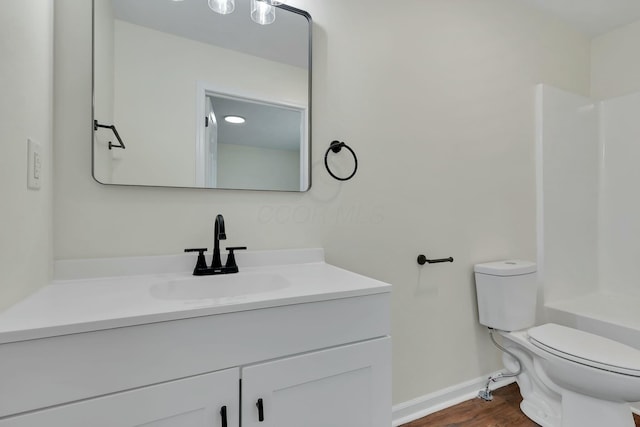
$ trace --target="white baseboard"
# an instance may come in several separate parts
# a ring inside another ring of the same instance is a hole
[[[475,398],[480,390],[484,389],[489,374],[472,380],[449,387],[393,406],[392,411],[392,426],[395,427],[415,420],[470,399]],[[505,386],[514,382],[515,378],[505,378],[494,383],[489,387],[493,390]],[[497,372],[491,375],[499,374]]]

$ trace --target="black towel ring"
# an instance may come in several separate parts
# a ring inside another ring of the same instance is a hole
[[[346,181],[351,179],[356,174],[358,167],[358,161],[357,157],[355,153],[346,143],[335,140],[331,142],[329,147],[326,152],[324,158],[324,163],[327,170],[330,175],[337,180],[342,181]],[[355,162],[355,166],[353,171],[348,177],[344,178],[336,176],[330,169],[328,165],[328,156],[330,151],[333,151],[335,153],[339,153],[343,147],[350,151],[353,157]]]

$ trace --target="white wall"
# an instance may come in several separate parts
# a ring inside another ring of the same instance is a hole
[[[0,55],[2,63],[0,67],[0,139],[2,146],[0,157],[0,195],[2,202],[0,214],[0,310],[8,306],[47,282],[50,276],[52,253],[52,183],[51,168],[52,82],[53,64],[52,60],[53,4],[51,0],[7,0],[2,2],[2,11],[0,15]],[[42,188],[38,191],[27,190],[27,137],[41,144],[43,152]]]
[[[535,259],[534,85],[540,81],[586,95],[589,91],[589,40],[555,20],[510,0],[406,0],[401,7],[389,8],[386,3],[361,0],[291,0],[291,4],[308,10],[314,18],[313,187],[307,194],[285,193],[106,187],[95,183],[90,177],[90,21],[90,3],[84,0],[56,0],[59,68],[67,71],[57,75],[56,170],[55,217],[55,255],[57,259],[176,253],[187,247],[211,246],[214,214],[225,214],[229,245],[245,244],[252,249],[320,246],[326,248],[328,262],[393,284],[394,402],[401,402],[482,375],[501,366],[485,331],[477,323],[472,264],[510,257]],[[360,167],[355,179],[342,184],[327,176],[322,159],[330,140],[345,140],[359,155]],[[435,257],[453,256],[456,262],[418,268],[415,259],[420,252]]]
[[[604,155],[600,218],[600,281],[603,289],[615,293],[640,296],[640,286],[637,281],[640,276],[640,205],[638,201],[638,185],[640,181],[640,169],[637,164],[640,157],[640,119],[640,92],[627,96],[605,101],[602,105],[601,133],[604,146]]]
[[[539,275],[544,285],[544,301],[549,302],[578,296],[596,291],[598,287],[598,187],[599,171],[598,110],[592,99],[540,84],[537,94],[538,138],[539,159],[537,170],[539,183],[538,192],[539,215],[538,246]]]
[[[223,81],[225,85],[218,90],[234,93],[241,89],[241,95],[248,94],[260,99],[273,99],[306,106],[308,95],[308,70],[190,40],[116,20],[115,25],[115,122],[127,148],[114,154],[112,179],[101,182],[147,185],[166,185],[191,187],[195,185],[196,147],[196,98],[198,82],[215,83]]]
[[[258,190],[269,189],[296,191],[300,189],[300,151],[268,148],[235,144],[226,144],[218,143],[218,152],[217,183],[218,188],[250,188]]]
[[[640,50],[637,45],[640,38],[640,20],[622,27],[593,39],[592,46],[592,59],[591,63],[592,71],[592,97],[596,99],[605,99],[633,93],[640,90]]]

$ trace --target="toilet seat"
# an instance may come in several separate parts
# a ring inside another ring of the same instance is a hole
[[[555,324],[551,323],[532,328],[527,331],[530,343],[540,349],[565,359],[595,368],[629,376],[640,377],[640,350],[600,336]]]

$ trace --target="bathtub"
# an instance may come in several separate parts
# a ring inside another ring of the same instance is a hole
[[[568,326],[606,337],[626,344],[633,347],[640,349],[640,297],[599,292],[561,301],[546,303],[545,307],[547,321]],[[640,402],[632,404],[632,411],[640,416]]]

